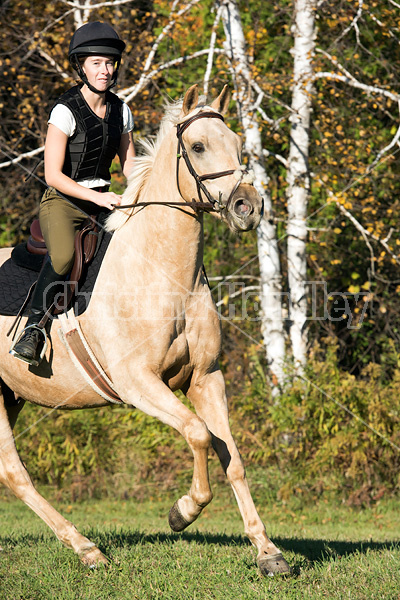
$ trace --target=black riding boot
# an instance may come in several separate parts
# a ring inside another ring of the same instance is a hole
[[[30,312],[26,325],[19,339],[11,349],[10,353],[21,360],[35,366],[39,365],[41,359],[40,355],[46,338],[45,328],[38,325],[52,304],[64,281],[64,276],[60,275],[54,271],[50,258],[48,257],[41,271],[33,293]]]

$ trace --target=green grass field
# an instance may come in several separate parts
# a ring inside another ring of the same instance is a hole
[[[261,578],[255,563],[255,552],[243,534],[242,523],[233,498],[227,488],[219,486],[214,490],[216,498],[195,524],[182,534],[172,534],[168,528],[167,517],[173,498],[149,498],[142,502],[101,500],[72,505],[55,503],[57,508],[100,547],[111,561],[109,569],[87,570],[73,553],[62,546],[39,518],[21,503],[7,496],[0,498],[0,600],[102,600],[111,599],[126,600],[146,599],[184,600],[306,599],[400,599],[400,501],[382,499],[372,508],[358,509],[322,502],[263,505],[255,498],[269,535],[282,550],[293,568],[293,575],[289,577]]]

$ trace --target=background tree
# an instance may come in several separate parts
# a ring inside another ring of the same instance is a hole
[[[296,369],[302,368],[306,362],[307,334],[306,330],[307,318],[307,302],[306,293],[307,271],[306,252],[307,230],[306,224],[308,204],[311,188],[309,161],[310,131],[312,106],[312,83],[314,47],[316,34],[315,29],[316,0],[296,0],[294,22],[292,28],[294,38],[293,57],[293,80],[290,122],[291,121],[289,154],[287,166],[287,201],[288,205],[287,246],[289,301],[289,328],[294,360]]]
[[[58,96],[75,81],[66,56],[70,36],[86,18],[111,21],[128,44],[116,92],[129,103],[135,118],[135,138],[156,134],[165,101],[179,98],[189,85],[199,83],[212,98],[229,82],[235,97],[225,121],[243,136],[244,158],[255,171],[256,184],[266,201],[267,212],[258,230],[238,239],[211,216],[205,215],[205,263],[221,315],[224,340],[221,362],[228,388],[233,430],[247,460],[263,469],[259,479],[262,486],[267,468],[281,499],[296,494],[317,496],[325,490],[358,505],[399,489],[400,421],[397,399],[400,378],[399,279],[399,78],[400,39],[399,4],[396,0],[308,0],[279,0],[273,3],[259,0],[148,0],[61,0],[51,1],[6,0],[0,7],[0,111],[0,188],[1,192],[0,245],[10,245],[24,239],[43,192],[42,154],[48,113]],[[168,474],[168,485],[184,471],[186,449],[176,444],[179,460],[174,461],[172,433],[141,413],[118,408],[73,415],[58,414],[32,427],[36,408],[27,406],[22,415],[20,431],[30,430],[18,440],[25,455],[30,453],[35,479],[69,485],[72,495],[119,489],[121,494],[133,493],[127,481],[159,470]],[[122,192],[124,181],[115,162],[112,186]],[[111,432],[116,444],[103,443],[104,432]],[[132,464],[132,451],[142,459]]]
[[[247,50],[238,4],[233,1],[227,1],[220,4],[225,36],[224,46],[233,78],[238,115],[244,139],[244,151],[248,159],[249,168],[253,169],[255,176],[255,186],[264,199],[265,215],[261,222],[257,232],[261,284],[262,314],[262,331],[271,382],[275,389],[284,384],[285,344],[282,309],[282,290],[280,261],[270,193],[267,186],[269,179],[265,166],[261,129],[259,122],[259,111],[272,126],[274,121],[269,118],[260,110],[260,102],[264,95],[256,81],[256,69],[253,65]]]
[[[230,79],[239,113],[230,112],[229,125],[242,132],[246,158],[256,174],[256,184],[265,197],[267,213],[256,235],[238,242],[210,218],[206,218],[207,264],[211,280],[218,282],[217,299],[225,324],[227,370],[237,363],[235,347],[249,343],[237,328],[256,341],[259,336],[257,304],[246,302],[247,315],[255,320],[231,319],[233,301],[239,304],[244,293],[260,293],[263,319],[262,330],[271,383],[280,385],[291,372],[290,357],[304,366],[306,351],[316,343],[335,338],[342,366],[357,374],[371,360],[382,361],[387,354],[388,340],[399,341],[396,319],[398,313],[397,248],[400,244],[396,215],[398,182],[399,118],[399,80],[395,66],[399,56],[398,6],[396,2],[330,1],[322,2],[281,0],[273,4],[257,1],[209,0],[141,2],[134,0],[36,2],[34,6],[24,0],[5,1],[0,9],[3,24],[0,37],[2,127],[0,132],[2,211],[0,222],[1,244],[6,245],[23,239],[44,187],[34,176],[43,177],[42,154],[48,112],[58,96],[74,81],[66,56],[68,42],[75,28],[88,18],[112,21],[127,44],[127,53],[122,66],[118,94],[130,103],[136,122],[135,136],[154,134],[166,99],[179,97],[191,83],[201,83],[212,96]],[[298,70],[299,56],[307,68]],[[115,185],[118,181],[118,164],[115,168]],[[26,180],[26,171],[37,171]],[[296,138],[301,130],[305,142]],[[308,46],[299,43],[308,37]]]

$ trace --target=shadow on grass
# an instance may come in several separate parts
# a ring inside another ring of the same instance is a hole
[[[149,543],[153,544],[172,545],[180,541],[202,545],[239,546],[249,546],[250,542],[247,537],[240,535],[219,534],[198,532],[166,533],[147,534],[139,531],[116,531],[102,532],[94,529],[85,533],[90,539],[97,538],[100,549],[109,550],[113,547],[119,547]],[[393,549],[400,549],[400,541],[389,541],[384,542],[364,541],[357,542],[341,541],[334,541],[327,539],[295,538],[284,538],[274,537],[274,542],[283,552],[288,551],[301,555],[312,563],[330,557],[348,556],[357,553],[363,554],[369,551],[377,551]]]
[[[242,535],[236,535],[205,533],[196,531],[192,532],[174,533],[159,533],[149,534],[136,530],[131,531],[119,530],[100,531],[95,528],[85,530],[84,535],[96,543],[102,552],[108,555],[116,548],[149,544],[170,546],[182,541],[198,545],[217,545],[225,547],[232,546],[250,546],[250,541]],[[292,552],[297,555],[301,555],[310,563],[319,562],[330,557],[343,557],[358,553],[363,555],[368,551],[376,551],[400,549],[400,541],[375,542],[371,541],[335,541],[324,539],[274,537],[274,541],[283,552]],[[0,537],[0,546],[11,548],[22,545],[31,546],[41,543],[47,543],[55,538],[50,534],[25,534],[21,533],[14,535]]]

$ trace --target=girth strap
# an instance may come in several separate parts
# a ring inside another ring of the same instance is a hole
[[[87,381],[94,391],[110,403],[119,404],[123,403],[116,391],[113,384],[96,358],[84,337],[72,308],[67,312],[58,316],[61,326],[58,331],[60,338],[64,344],[72,361],[85,380]]]

